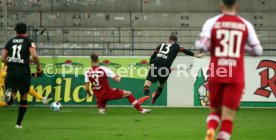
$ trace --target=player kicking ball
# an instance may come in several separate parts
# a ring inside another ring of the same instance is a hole
[[[92,84],[92,89],[96,97],[96,101],[99,111],[99,113],[104,114],[106,110],[106,106],[108,101],[113,100],[124,98],[127,98],[129,101],[134,107],[136,109],[141,113],[143,114],[151,112],[151,110],[149,109],[144,109],[139,105],[142,103],[146,100],[148,100],[148,97],[144,97],[138,100],[134,97],[130,91],[120,90],[122,89],[111,88],[108,81],[108,77],[113,79],[116,82],[120,82],[121,78],[120,76],[115,74],[114,72],[109,69],[105,67],[100,67],[99,64],[99,60],[98,55],[94,54],[90,55],[92,65],[91,69],[88,70],[85,75],[85,89],[88,95],[92,97],[89,86],[91,82]]]
[[[198,53],[200,54],[195,54],[192,52],[188,50],[181,47],[180,46],[177,42],[177,38],[175,35],[171,35],[168,42],[166,43],[161,43],[154,51],[150,59],[150,62],[151,66],[149,71],[143,88],[145,97],[149,97],[150,90],[149,89],[152,84],[153,83],[157,83],[155,82],[159,81],[159,85],[156,91],[152,95],[152,104],[154,104],[159,96],[160,96],[163,90],[163,86],[166,82],[168,78],[171,71],[171,69],[170,68],[179,52],[185,53],[186,55],[195,57],[200,58],[204,56],[204,54]]]
[[[241,97],[243,93],[245,83],[244,78],[244,51],[254,56],[258,56],[262,55],[262,47],[254,29],[251,23],[237,15],[237,4],[236,0],[223,0],[221,8],[222,14],[210,19],[206,21],[200,34],[200,39],[196,43],[196,47],[204,51],[210,51],[211,57],[210,67],[214,67],[211,70],[213,74],[209,75],[210,107],[210,113],[207,119],[207,129],[206,140],[214,140],[216,130],[220,124],[220,128],[216,138],[218,140],[230,140],[232,132],[234,119],[236,111],[240,104]],[[220,70],[224,70],[224,74],[222,75]],[[247,43],[250,47],[244,47]]]

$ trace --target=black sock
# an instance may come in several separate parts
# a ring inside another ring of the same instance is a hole
[[[158,90],[157,88],[156,94],[153,99],[156,100],[161,94],[163,90],[163,87],[158,87]]]
[[[144,86],[144,95],[147,96],[149,95],[150,91],[148,86]]]
[[[21,100],[20,102],[18,115],[17,122],[16,124],[19,125],[21,125],[21,123],[24,117],[25,113],[27,109],[27,100]]]

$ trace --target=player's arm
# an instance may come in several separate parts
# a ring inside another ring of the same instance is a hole
[[[252,24],[248,22],[247,21],[248,33],[248,38],[247,42],[249,46],[247,47],[245,47],[245,52],[251,55],[252,56],[261,56],[263,52],[263,49],[258,38],[255,30]]]
[[[201,32],[199,36],[199,41],[198,39],[195,43],[195,47],[201,51],[209,51],[211,41],[210,40],[211,36],[211,32],[212,28],[215,23],[215,20],[214,19],[210,19],[208,20],[204,23],[204,24]]]
[[[85,91],[87,92],[88,96],[92,96],[92,94],[89,87],[90,83],[91,82],[85,82]]]
[[[2,54],[2,64],[3,62],[5,66],[7,62],[7,59],[8,53],[6,49],[3,49]]]
[[[152,64],[154,59],[155,59],[157,55],[160,48],[161,44],[154,50],[154,52],[151,56],[150,60],[150,64]]]
[[[85,85],[84,89],[88,95],[88,96],[92,96],[92,94],[90,90],[90,86],[89,88],[90,84],[90,82],[87,72],[85,75]]]
[[[36,48],[35,44],[33,43],[32,43],[30,48],[29,49],[31,55],[33,60],[37,67],[37,71],[40,72],[42,72],[42,70],[38,56],[35,48]]]
[[[105,71],[105,72],[107,76],[108,77],[113,79],[113,81],[118,82],[116,83],[120,82],[121,78],[122,77],[114,73],[111,69],[104,67],[101,68]]]
[[[196,54],[189,50],[185,49],[181,47],[180,46],[180,50],[179,51],[189,56],[193,56],[199,58],[203,57],[204,55],[205,54],[199,53]]]

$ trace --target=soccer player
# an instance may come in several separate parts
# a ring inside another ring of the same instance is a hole
[[[0,73],[1,71],[0,76],[1,74],[0,79],[0,99],[1,97],[1,100],[4,95],[4,83],[6,75],[7,66],[4,65],[4,63],[2,63],[2,68],[1,66],[2,70],[1,69]],[[48,101],[47,97],[43,97],[39,94],[36,92],[34,88],[30,88],[29,92],[28,93],[33,96],[37,99],[42,101],[43,104],[47,104],[48,102]],[[13,100],[11,100],[7,103],[3,101],[0,101],[0,107],[6,107],[7,105],[11,105],[13,102]]]
[[[150,59],[150,62],[151,66],[149,71],[143,88],[145,97],[149,97],[150,90],[149,89],[152,84],[153,83],[157,83],[155,82],[159,81],[159,85],[157,90],[152,95],[152,104],[154,104],[157,99],[161,94],[163,90],[163,86],[167,80],[171,71],[170,68],[173,63],[174,59],[175,59],[179,52],[185,53],[186,55],[193,56],[200,58],[204,56],[203,54],[199,53],[200,54],[195,54],[192,52],[188,50],[181,47],[180,46],[177,42],[177,38],[175,35],[171,35],[168,42],[166,43],[161,43],[154,51]]]
[[[200,40],[196,41],[196,47],[204,51],[210,51],[211,54],[209,82],[210,98],[210,113],[207,119],[207,129],[206,140],[211,140],[215,139],[215,132],[220,124],[220,128],[216,138],[218,140],[229,140],[232,133],[233,122],[236,111],[240,104],[241,97],[244,89],[244,51],[254,56],[258,56],[262,55],[262,47],[254,29],[251,23],[237,15],[237,4],[236,0],[223,0],[221,6],[222,14],[209,19],[206,21],[200,34]],[[250,46],[245,48],[246,43]]]
[[[31,73],[29,65],[30,55],[31,55],[37,67],[37,72],[42,72],[42,68],[41,68],[37,53],[36,52],[36,46],[30,39],[26,37],[27,29],[27,28],[26,24],[22,23],[18,23],[15,28],[16,34],[16,36],[9,40],[5,46],[5,47],[2,54],[2,62],[7,65],[7,75],[5,81],[5,86],[6,90],[5,95],[5,101],[8,102],[11,100],[14,100],[16,94],[19,89],[20,95],[20,103],[19,107],[18,116],[15,128],[22,128],[21,124],[27,109],[27,96],[30,89],[31,79]]]
[[[99,60],[98,55],[94,54],[90,55],[92,65],[91,69],[88,70],[85,75],[85,89],[88,95],[92,97],[92,95],[90,91],[89,84],[92,83],[92,89],[96,97],[97,103],[97,105],[99,109],[99,113],[104,114],[106,109],[106,105],[108,101],[113,100],[124,98],[128,98],[129,101],[134,107],[136,109],[143,114],[148,113],[152,110],[148,109],[144,109],[139,105],[143,102],[148,98],[142,98],[137,101],[130,91],[123,90],[114,88],[111,88],[108,81],[108,77],[113,79],[116,82],[120,82],[121,78],[120,76],[115,74],[114,72],[109,69],[105,67],[100,67],[99,64]]]

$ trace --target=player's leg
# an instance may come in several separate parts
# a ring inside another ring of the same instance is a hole
[[[28,107],[27,102],[28,93],[30,89],[31,81],[31,75],[27,69],[25,70],[27,71],[22,70],[22,73],[18,72],[16,75],[16,82],[18,86],[20,94],[20,102],[19,106],[18,115],[16,126],[16,128],[22,128],[21,122],[22,124],[22,122]]]
[[[21,124],[23,119],[25,115],[25,113],[27,109],[27,99],[28,93],[26,92],[25,94],[21,94],[20,97],[20,102],[19,107],[17,120],[16,124],[16,128],[22,128],[22,125]]]
[[[158,68],[154,65],[152,65],[149,70],[144,86],[143,91],[144,91],[144,95],[147,96],[149,96],[150,90],[150,86],[153,84],[151,83],[156,83],[158,79],[158,74],[157,76]]]
[[[244,86],[244,84],[228,84],[227,86],[226,84],[223,94],[223,102],[222,115],[221,119],[222,119],[221,127],[217,137],[217,140],[229,140],[231,136],[233,127],[233,122],[237,108],[239,107],[241,98],[243,92]]]
[[[157,89],[152,95],[152,103],[153,105],[161,94],[163,90],[163,88],[169,77],[171,71],[170,68],[164,67],[160,68],[158,68],[158,78],[159,84]]]
[[[145,96],[149,96],[150,90],[151,89],[149,89],[152,84],[152,82],[148,80],[146,80],[143,88],[144,94]]]
[[[213,140],[215,137],[215,132],[221,122],[221,113],[222,101],[222,97],[223,85],[216,83],[211,83],[211,81],[209,85],[210,97],[210,113],[207,118],[206,120],[207,126],[206,140]]]
[[[34,88],[31,87],[29,91],[29,94],[35,97],[36,99],[41,100],[44,98],[36,92]]]
[[[156,91],[156,93],[155,91],[152,95],[152,104],[156,103],[155,102],[161,94],[163,90],[163,86],[164,84],[159,83],[158,87]]]
[[[7,105],[7,103],[2,101],[0,101],[0,107],[6,107]]]
[[[146,109],[142,108],[140,104],[144,102],[146,99],[147,101],[149,97],[143,97],[140,99],[138,101],[130,91],[125,91],[124,89],[123,93],[123,97],[125,97],[129,99],[127,100],[131,103],[129,104],[132,104],[135,109],[142,113],[148,113],[152,110],[149,109]]]
[[[0,101],[1,99],[0,103],[0,107],[6,107],[7,105],[6,101],[5,103],[4,100],[4,90],[3,92],[4,88],[1,88],[0,91]],[[2,99],[3,99],[3,100],[2,101]]]
[[[5,95],[4,100],[8,105],[12,105],[16,97],[16,94],[18,90],[16,81],[14,80],[15,78],[14,79],[14,74],[7,74],[5,81]]]
[[[120,90],[117,91],[118,95],[121,94],[122,91],[123,93],[122,97],[125,98],[127,98],[130,104],[133,105],[136,110],[140,111],[144,110],[143,109],[140,105],[137,100],[130,91]]]
[[[107,102],[103,100],[98,99],[100,100],[98,100],[97,98],[97,104],[98,110],[100,114],[105,114],[106,110],[106,104]]]
[[[43,97],[35,91],[35,89],[31,87],[29,91],[29,94],[33,96],[37,99],[42,101],[43,104],[47,104],[48,102],[47,97]]]

